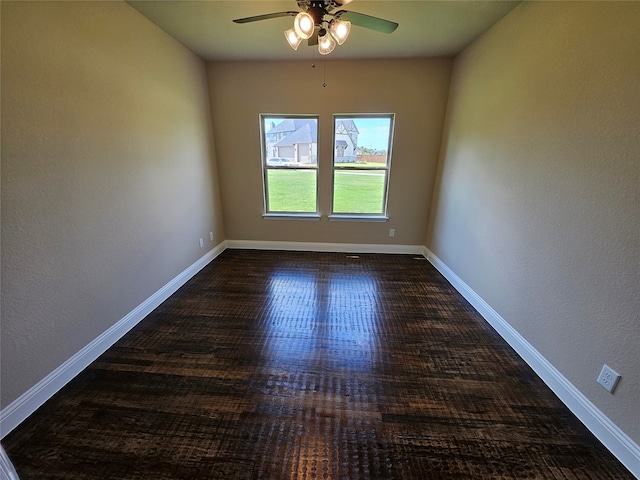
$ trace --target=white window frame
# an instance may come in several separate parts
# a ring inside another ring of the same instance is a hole
[[[318,140],[319,132],[319,124],[320,120],[319,115],[305,114],[260,114],[260,144],[262,161],[263,179],[263,192],[264,218],[277,218],[308,219],[317,220],[320,218],[319,209],[319,160],[318,156],[319,144]],[[288,119],[308,119],[315,120],[316,124],[316,159],[315,164],[298,164],[294,167],[286,164],[281,165],[270,163],[268,159],[276,157],[267,151],[267,134],[265,126],[266,121],[271,120],[278,120],[283,121]],[[281,210],[272,211],[269,204],[269,183],[268,178],[270,170],[309,170],[315,172],[315,211],[279,211]]]
[[[392,151],[395,123],[395,113],[390,113],[366,114],[361,113],[357,114],[333,114],[333,137],[332,170],[331,207],[331,214],[328,219],[334,221],[347,220],[376,221],[387,221],[388,217],[387,210]],[[359,118],[388,118],[390,121],[389,132],[389,136],[387,144],[387,161],[384,167],[362,167],[350,166],[346,164],[337,164],[335,159],[337,149],[336,140],[336,128],[337,122],[341,119],[356,119]],[[382,213],[334,212],[335,180],[336,171],[384,171],[384,183]]]

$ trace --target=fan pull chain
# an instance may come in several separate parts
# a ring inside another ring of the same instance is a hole
[[[326,78],[326,63],[324,59],[323,60],[323,85],[322,83],[323,88],[325,88],[327,87]]]
[[[323,72],[323,82],[322,84],[323,88],[326,88],[328,84],[326,82],[326,64],[324,59],[322,60]],[[312,56],[313,54],[311,67],[314,69],[316,68],[315,57],[315,51],[312,51]]]

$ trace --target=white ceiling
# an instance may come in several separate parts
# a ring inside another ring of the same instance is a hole
[[[292,26],[293,17],[284,17],[243,24],[234,24],[233,19],[275,12],[299,10],[295,0],[174,0],[126,0],[129,4],[204,60],[211,61],[246,60],[304,60],[319,56],[315,47],[309,47],[304,43],[294,52],[286,42],[283,32]],[[387,19],[399,23],[398,29],[391,34],[383,34],[354,25],[345,44],[337,47],[328,57],[335,59],[403,58],[454,56],[518,5],[519,1],[453,0],[446,1],[354,0],[343,9]]]

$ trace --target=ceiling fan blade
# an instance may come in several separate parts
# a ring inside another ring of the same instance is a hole
[[[352,2],[354,0],[330,0],[329,3],[329,7],[334,8],[341,7]]]
[[[354,25],[366,28],[383,33],[389,34],[396,30],[398,23],[372,16],[355,12],[340,10],[333,15],[341,20],[349,21]]]
[[[286,11],[284,12],[278,12],[249,17],[237,19],[232,20],[235,23],[239,23],[239,24],[252,22],[264,20],[274,18],[289,16],[295,16],[300,12],[294,11]]]

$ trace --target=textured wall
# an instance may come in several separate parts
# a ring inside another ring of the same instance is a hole
[[[221,189],[227,238],[235,240],[253,240],[379,244],[422,245],[426,234],[428,214],[439,149],[452,60],[418,60],[386,61],[332,61],[318,60],[314,69],[311,62],[272,62],[212,63],[208,64],[217,158],[221,176],[224,180]],[[388,208],[389,223],[327,221],[331,208],[331,179],[333,113],[396,113],[396,120],[390,178]],[[320,209],[323,217],[319,222],[263,219],[263,203],[259,124],[259,113],[294,114],[320,114],[319,133],[319,177]],[[395,238],[388,238],[389,227],[397,229]],[[325,88],[321,87],[324,80],[329,85]]]
[[[640,2],[528,2],[519,6],[455,60],[436,194],[427,246],[496,310],[580,390],[635,441],[640,443],[640,269],[639,200],[640,180]],[[623,375],[614,396],[595,383],[604,362]]]
[[[1,2],[2,11],[2,179],[2,407],[6,406],[224,239],[218,196],[205,64],[126,4],[117,2]],[[206,249],[199,249],[198,238],[206,238]],[[209,242],[209,231],[215,232],[214,242]]]

